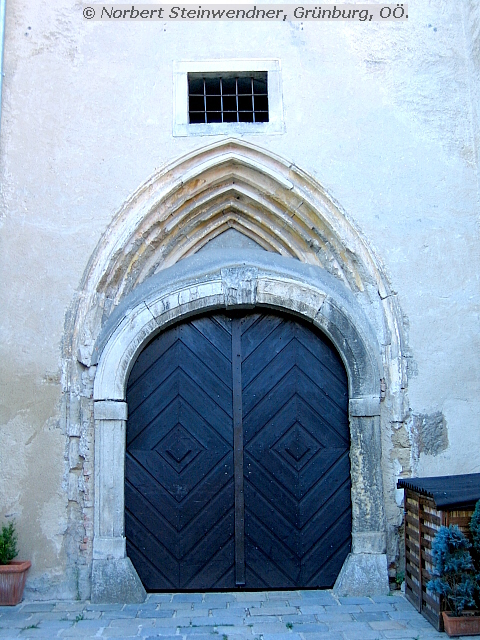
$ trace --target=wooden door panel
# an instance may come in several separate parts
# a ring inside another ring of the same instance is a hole
[[[180,372],[174,367],[178,357],[175,352],[175,348],[171,348],[167,358],[163,359],[156,367],[152,368],[151,376],[157,381],[155,386],[150,380],[148,385],[138,385],[128,394],[129,406],[127,438],[127,447],[146,426],[146,421],[151,422],[168,406],[172,398],[176,395],[179,384],[178,376]]]
[[[231,571],[234,562],[233,549],[234,532],[233,515],[233,439],[231,391],[225,379],[225,360],[231,359],[231,352],[221,353],[205,334],[216,337],[216,345],[225,344],[225,334],[229,323],[202,322],[203,333],[191,325],[179,325],[161,334],[147,349],[161,354],[155,365],[147,356],[141,359],[142,366],[149,362],[148,370],[157,374],[156,382],[149,379],[144,392],[134,365],[132,372],[134,382],[127,390],[127,400],[136,408],[127,425],[126,487],[125,501],[127,549],[135,558],[135,567],[147,589],[164,589],[167,581],[170,589],[193,589],[215,583]],[[158,518],[144,505],[146,500],[154,510],[159,508]],[[169,345],[167,351],[156,345],[165,339]],[[161,520],[166,520],[170,525],[161,527]],[[170,558],[164,565],[158,558]]]
[[[292,518],[298,503],[295,497],[290,491],[285,489],[282,484],[272,481],[271,475],[256,460],[245,453],[245,464],[247,471],[245,478],[245,495],[250,490],[251,500],[251,509],[262,508],[260,504],[256,505],[257,496],[263,496],[268,504],[267,510],[281,514],[288,521]]]
[[[205,589],[205,579],[208,575],[208,581],[215,582],[233,565],[233,553],[226,554],[224,550],[229,543],[233,543],[234,519],[233,507],[218,521],[213,524],[209,523],[208,531],[202,535],[200,531],[194,546],[184,555],[180,564],[180,584],[185,588],[194,588],[194,585],[202,581]]]
[[[246,555],[249,559],[247,566],[247,572],[257,577],[250,588],[279,588],[288,589],[296,587],[296,582],[297,574],[293,577],[286,571],[281,558],[273,558],[264,552],[262,546],[256,545],[250,538],[246,538]],[[255,584],[257,582],[262,584]]]
[[[295,347],[291,342],[285,345],[281,352],[272,354],[265,364],[264,360],[257,367],[258,373],[249,384],[244,384],[243,389],[243,409],[244,421],[251,411],[256,408],[257,404],[263,400],[275,407],[272,397],[275,393],[278,397],[277,387],[281,385],[285,386],[284,380],[295,365]]]
[[[183,325],[181,328],[181,344],[191,351],[185,359],[181,359],[180,363],[189,367],[187,372],[194,380],[197,373],[203,374],[206,369],[214,378],[210,378],[206,385],[210,389],[210,380],[214,388],[218,381],[222,387],[225,386],[231,391],[231,348],[222,352],[200,331],[193,325]],[[218,346],[223,346],[223,340],[221,340]],[[194,366],[199,359],[198,367]],[[211,330],[210,337],[213,332]]]
[[[154,389],[156,385],[155,381],[157,374],[152,375],[152,367],[155,367],[159,361],[169,350],[175,343],[177,339],[177,335],[176,331],[164,332],[162,340],[155,340],[149,344],[148,349],[144,349],[138,356],[134,367],[129,375],[128,386],[131,394],[136,386],[140,384],[145,385],[152,384]]]
[[[272,369],[272,361],[276,361],[284,372],[285,371],[287,354],[290,352],[285,351],[293,338],[289,326],[283,323],[276,326],[274,330],[267,334],[254,350],[252,343],[250,352],[247,356],[243,351],[244,345],[242,341],[242,382],[245,389],[256,378],[264,371],[268,371],[268,377],[274,377],[276,369]],[[247,333],[253,343],[253,329],[257,328],[258,323]],[[241,336],[243,341],[244,335]]]
[[[323,522],[326,513],[317,500],[309,500],[309,494],[323,493],[328,489],[332,498],[342,495],[341,488],[348,481],[343,474],[346,465],[338,464],[348,451],[347,379],[344,371],[341,397],[333,401],[330,396],[338,396],[340,368],[334,360],[322,370],[316,357],[321,350],[314,344],[322,339],[295,322],[285,319],[283,325],[260,337],[257,347],[251,325],[246,385],[243,390],[244,432],[244,446],[249,490],[245,494],[245,524],[247,548],[255,549],[255,555],[246,555],[247,566],[258,575],[258,569],[251,562],[263,563],[262,569],[272,587],[289,586],[333,586],[329,556],[351,536],[350,500],[345,515],[342,502],[330,499],[329,526],[324,534],[315,535],[311,522]],[[332,523],[342,527],[342,535],[331,537]],[[335,480],[322,486],[322,477],[330,471]],[[345,559],[348,543],[340,555]],[[280,573],[287,574],[282,583]],[[259,499],[259,493],[267,499]]]
[[[332,375],[336,377],[340,384],[338,399],[345,398],[344,392],[345,376],[345,368],[338,354],[329,341],[324,339],[322,335],[319,340],[312,340],[312,331],[304,325],[299,324],[296,333],[296,339],[308,349],[316,359],[317,363],[321,370],[328,370]]]
[[[254,313],[243,318],[241,330],[242,338],[242,351],[244,360],[248,360],[251,352],[259,346],[265,338],[277,328],[283,326],[283,319],[279,316]]]
[[[347,380],[343,365],[329,341],[303,324],[275,314],[250,313],[242,317],[219,314],[194,318],[161,333],[139,356],[129,378],[125,498],[125,522],[128,553],[147,589],[231,589],[236,587],[235,556],[240,563],[245,555],[245,588],[291,588],[332,585],[351,545],[351,517]],[[234,393],[238,393],[235,447],[243,445],[243,457],[234,456]],[[241,358],[241,368],[234,374],[232,342]],[[238,503],[235,492],[242,492],[243,499]]]

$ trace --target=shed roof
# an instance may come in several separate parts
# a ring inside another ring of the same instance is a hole
[[[472,474],[432,477],[418,478],[408,478],[400,479],[397,484],[397,488],[407,488],[432,498],[438,508],[447,507],[458,507],[469,504],[473,504],[480,499],[480,473],[476,474]]]

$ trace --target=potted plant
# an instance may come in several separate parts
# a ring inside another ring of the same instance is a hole
[[[445,630],[449,636],[455,636],[476,635],[480,634],[480,616],[474,609],[476,602],[475,598],[479,584],[479,576],[470,552],[471,545],[461,530],[455,524],[448,527],[440,527],[432,544],[433,577],[427,584],[428,590],[443,596],[446,607],[450,610],[442,612]],[[480,544],[480,538],[476,541]]]
[[[17,537],[15,529],[15,524],[12,520],[7,526],[3,525],[0,537],[0,605],[16,605],[21,601],[25,584],[26,574],[31,565],[31,561],[16,561],[12,560],[17,556]]]

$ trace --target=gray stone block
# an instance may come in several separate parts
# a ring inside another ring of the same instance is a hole
[[[176,614],[177,618],[199,617],[208,616],[208,609],[200,608],[195,610],[191,609],[176,609]]]
[[[101,638],[108,638],[113,640],[122,639],[129,639],[136,638],[136,640],[139,638],[138,634],[133,632],[133,630],[129,630],[123,631],[122,629],[109,627],[102,632]]]
[[[204,596],[204,603],[208,604],[211,608],[213,604],[214,605],[225,605],[231,602],[235,602],[236,599],[234,594],[226,593],[225,594],[221,593],[206,593]]]
[[[322,605],[306,603],[300,605],[299,608],[302,614],[311,614],[315,615],[326,611],[326,608]],[[338,604],[336,606],[338,609]],[[327,607],[330,608],[334,608],[332,607]]]
[[[317,632],[319,633],[315,633],[307,634],[309,635],[304,637],[304,638],[308,638],[308,640],[343,640],[343,636],[342,636],[337,633],[325,632]]]
[[[367,612],[385,612],[389,614],[395,611],[393,604],[385,603],[369,603],[361,606],[362,611]]]
[[[272,606],[264,605],[259,609],[255,608],[250,608],[250,614],[252,617],[260,615],[272,615],[279,616],[289,614],[293,614],[297,613],[297,608],[284,605],[286,606],[281,606],[280,607],[278,603],[277,606]]]
[[[183,602],[187,602],[191,603],[196,602],[202,602],[204,596],[200,593],[177,593],[173,595],[172,602],[174,603]]]
[[[339,600],[340,604],[345,605],[367,605],[372,604],[371,598],[367,597],[359,597],[347,596],[345,597],[339,597]]]
[[[213,624],[211,627],[203,627],[205,626],[199,627],[179,627],[179,635],[190,635],[203,637],[204,635],[214,634],[215,628]],[[210,636],[210,640],[212,640],[211,635]]]
[[[266,633],[287,633],[288,629],[285,623],[278,621],[279,622],[261,623],[254,623],[253,628],[253,632],[255,635],[260,634],[264,635]]]
[[[369,553],[354,554],[350,553],[345,562],[336,581],[333,591],[338,596],[361,596],[386,595],[389,591],[387,564],[387,559],[385,554]]]
[[[299,613],[297,614],[289,614],[280,618],[282,618],[282,622],[286,623],[299,624],[311,623],[317,622],[316,616],[313,614],[308,614],[304,615]]]
[[[162,594],[164,593],[152,593],[147,596],[146,604],[157,603],[162,603],[171,602],[172,600],[173,594],[168,593]]]
[[[252,617],[250,616],[245,618],[246,621],[249,626],[253,626],[253,623],[257,624],[260,623],[266,623],[281,622],[281,617],[279,616],[270,616],[266,615],[264,616],[260,615],[258,616]]]
[[[280,591],[278,592],[267,592],[267,598],[269,601],[272,600],[288,600],[291,598],[298,597],[300,592],[296,591]]]
[[[327,624],[317,622],[313,624],[312,623],[298,624],[293,624],[292,628],[292,632],[305,634],[306,633],[310,635],[312,633],[328,632],[329,628]]]
[[[282,633],[263,633],[263,640],[303,640],[299,634],[292,632],[286,632]]]
[[[361,612],[357,613],[354,613],[353,616],[354,619],[360,622],[366,622],[384,620],[390,620],[389,616],[384,612]]]
[[[55,603],[38,602],[34,603],[28,603],[24,605],[20,610],[24,613],[29,613],[49,611],[53,611],[55,607]]]
[[[169,637],[176,634],[176,628],[170,627],[158,627],[156,626],[152,629],[148,628],[146,630],[143,624],[141,633],[146,635],[151,634],[156,634],[157,637]]]
[[[152,618],[173,618],[174,610],[172,609],[167,609],[163,610],[159,609],[155,609],[140,609],[137,615],[137,619]]]
[[[146,592],[129,558],[120,558],[122,559],[102,560],[94,559],[92,563],[92,590],[91,599],[92,603],[140,603],[145,601],[146,596]]]
[[[24,632],[20,637],[20,630],[14,630],[6,628],[2,628],[0,625],[0,638],[7,640],[10,640],[14,638],[23,637],[23,638],[27,637]]]
[[[315,600],[315,601],[327,604],[338,604],[338,603],[330,591],[305,590],[298,593],[303,598],[307,600]]]
[[[211,618],[206,618],[209,620],[213,620],[215,625],[241,625],[246,618],[246,614],[242,614],[239,610],[238,612],[225,612],[217,613],[219,612],[214,612]]]
[[[343,608],[338,608],[340,609],[333,611],[319,614],[315,615],[319,622],[323,622],[328,624],[331,622],[349,622],[353,620],[352,614],[343,612]]]
[[[110,627],[115,628],[133,629],[138,628],[142,625],[142,628],[150,628],[155,626],[155,619],[147,618],[149,619],[143,619],[133,618],[131,619],[115,619],[110,621]]]
[[[216,620],[213,616],[195,617],[195,616],[190,618],[190,626],[195,627],[212,627],[216,626]],[[182,622],[185,624],[185,621]]]

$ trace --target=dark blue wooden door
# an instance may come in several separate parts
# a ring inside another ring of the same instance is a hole
[[[294,320],[268,315],[252,315],[242,322],[242,384],[244,451],[246,558],[246,582],[251,588],[320,587],[332,587],[351,546],[351,517],[347,380],[344,367],[336,352],[327,340]]]
[[[290,317],[253,313],[241,317],[218,314],[196,318],[164,331],[143,350],[132,369],[126,394],[129,410],[125,482],[125,521],[127,550],[147,590],[313,587],[331,587],[351,545],[351,520],[347,381],[344,367],[328,339]]]

